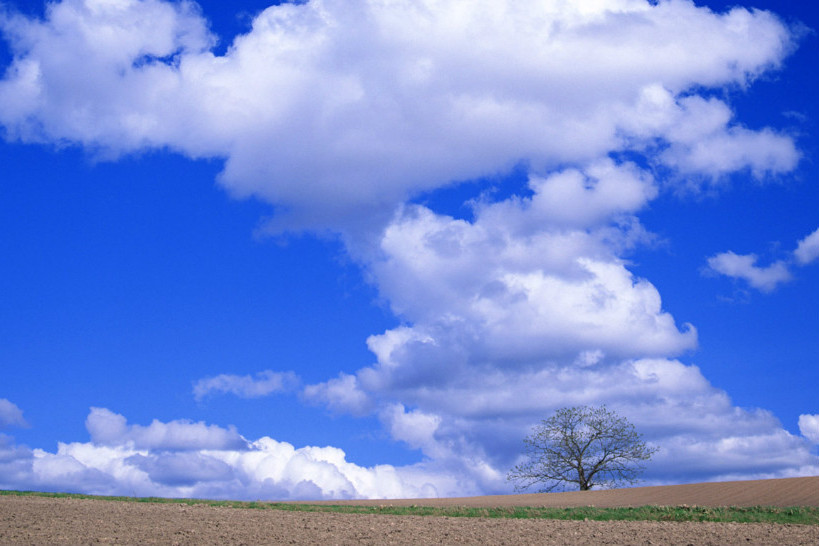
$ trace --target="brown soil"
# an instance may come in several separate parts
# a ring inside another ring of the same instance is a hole
[[[709,523],[631,522],[570,522],[562,521],[335,514],[222,508],[204,505],[160,504],[57,498],[0,496],[0,544],[180,544],[487,544],[572,544],[667,544],[696,545],[801,544],[815,546],[819,543],[819,526]],[[671,487],[671,492],[690,492],[692,488],[718,495],[717,488],[724,487],[743,498],[745,487],[760,492],[757,504],[816,505],[818,478],[794,479]],[[497,501],[504,498],[504,505],[532,505],[532,495],[487,497],[483,505],[500,506]],[[677,502],[665,495],[663,504],[712,504],[717,497],[709,497],[711,502]],[[449,504],[462,505],[480,502],[474,499],[448,499]],[[661,495],[660,488],[642,488],[642,494]],[[619,492],[595,492],[611,498]],[[620,495],[634,494],[634,490],[619,490]]]

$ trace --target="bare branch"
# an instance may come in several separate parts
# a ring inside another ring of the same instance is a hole
[[[524,439],[524,453],[527,457],[526,461],[510,470],[507,478],[515,483],[516,490],[521,491],[540,484],[540,491],[551,491],[575,483],[581,491],[597,486],[612,486],[625,483],[630,484],[636,482],[644,467],[642,463],[649,460],[658,449],[645,444],[630,422],[604,407],[596,408],[581,406],[560,409],[553,416],[534,427],[531,434]]]

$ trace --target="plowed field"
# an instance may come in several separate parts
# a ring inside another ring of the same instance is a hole
[[[719,523],[617,522],[490,519],[292,512],[227,508],[204,505],[163,504],[26,496],[0,496],[0,544],[165,544],[192,545],[229,544],[508,544],[579,545],[604,544],[637,545],[656,544],[705,545],[794,544],[816,546],[819,542],[819,526]],[[819,478],[794,479],[633,489],[583,493],[582,505],[615,506],[642,504],[658,504],[819,506]],[[522,495],[427,501],[391,501],[397,503],[499,506],[526,505],[578,505],[580,492],[545,495]]]

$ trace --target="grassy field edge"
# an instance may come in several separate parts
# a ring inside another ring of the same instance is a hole
[[[613,521],[725,522],[819,525],[819,507],[771,507],[761,506],[751,507],[664,506],[651,506],[609,508],[587,507],[558,508],[550,507],[512,507],[482,508],[461,506],[441,507],[417,506],[398,506],[324,505],[280,502],[213,500],[151,497],[103,496],[70,493],[0,490],[1,496],[27,496],[143,503],[200,505],[241,509],[252,509],[360,514],[442,517],[465,517]]]

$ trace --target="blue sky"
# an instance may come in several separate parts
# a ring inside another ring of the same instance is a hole
[[[59,3],[5,2],[0,15],[2,81],[0,85],[0,253],[0,488],[239,498],[406,497],[510,492],[505,478],[530,427],[560,406],[604,403],[628,417],[660,450],[646,470],[645,484],[819,474],[819,408],[813,386],[819,383],[819,167],[819,113],[816,106],[819,14],[810,3],[766,2],[743,4],[608,0],[578,7],[549,2],[356,2],[329,0],[271,6],[266,2],[64,1]]]

